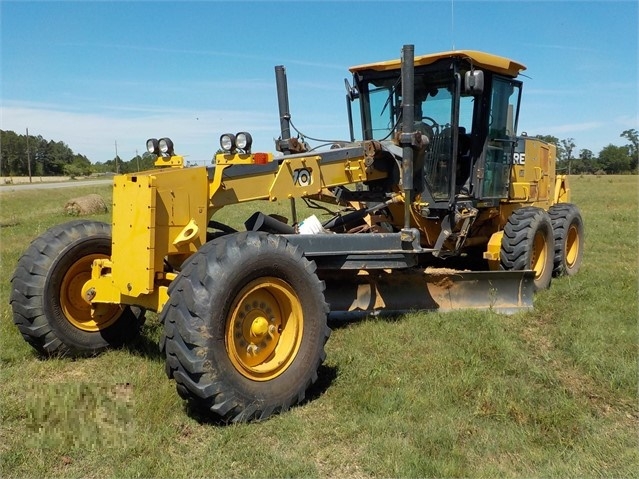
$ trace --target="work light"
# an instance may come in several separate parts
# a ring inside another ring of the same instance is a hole
[[[237,148],[246,151],[244,152],[249,152],[252,144],[252,139],[251,135],[247,132],[239,132],[236,136],[236,144]]]
[[[172,141],[168,138],[163,138],[159,140],[158,145],[159,149],[163,156],[172,156],[174,153],[174,146]]]
[[[226,134],[221,135],[220,139],[220,143],[221,149],[227,152],[231,152],[235,150],[236,146],[236,140],[235,135],[228,133]]]
[[[146,148],[149,153],[157,155],[159,154],[158,141],[157,139],[153,138],[152,139],[148,139],[146,142]]]

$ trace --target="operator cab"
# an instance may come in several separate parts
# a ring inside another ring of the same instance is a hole
[[[476,51],[455,51],[415,57],[414,84],[415,123],[412,129],[402,125],[402,105],[401,60],[352,67],[354,86],[349,93],[349,115],[351,132],[362,131],[359,139],[352,133],[352,140],[377,140],[383,144],[393,143],[397,131],[418,131],[429,140],[427,146],[416,151],[414,165],[414,191],[435,210],[449,209],[450,205],[458,200],[471,201],[489,206],[508,196],[509,179],[516,139],[516,132],[522,83],[514,78],[526,67],[511,60]]]

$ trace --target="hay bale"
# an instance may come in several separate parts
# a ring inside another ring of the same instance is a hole
[[[103,198],[97,194],[90,194],[85,196],[74,198],[67,202],[64,208],[66,214],[75,216],[106,213],[108,210],[107,206]]]

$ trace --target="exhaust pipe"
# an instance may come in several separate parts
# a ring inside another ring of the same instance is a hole
[[[265,215],[261,212],[257,212],[244,222],[247,231],[261,231],[276,234],[295,234],[295,229],[291,226],[271,216]]]

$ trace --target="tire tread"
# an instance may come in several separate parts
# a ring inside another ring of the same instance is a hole
[[[169,288],[170,299],[159,317],[164,325],[164,336],[161,342],[163,351],[166,356],[166,370],[168,377],[175,380],[179,394],[199,409],[210,411],[225,421],[240,422],[265,419],[303,401],[307,390],[317,379],[317,371],[325,357],[324,345],[330,335],[330,328],[324,323],[321,329],[321,351],[314,364],[309,366],[312,371],[303,383],[298,385],[296,393],[276,404],[263,400],[248,399],[239,394],[207,356],[211,334],[207,322],[210,315],[207,292],[226,284],[229,273],[242,255],[251,254],[257,257],[270,254],[274,251],[291,257],[315,283],[316,294],[321,294],[321,309],[325,321],[329,306],[323,298],[324,283],[317,278],[315,264],[303,257],[301,251],[279,236],[253,232],[241,232],[217,237],[205,245],[188,260],[179,276],[172,283]]]

